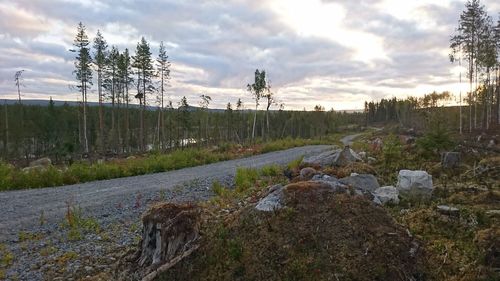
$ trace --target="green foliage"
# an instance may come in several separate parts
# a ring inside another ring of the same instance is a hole
[[[100,226],[95,218],[87,217],[84,216],[80,207],[74,206],[68,203],[65,218],[65,220],[62,225],[68,229],[68,239],[72,241],[81,240],[85,233],[100,233]]]
[[[426,157],[438,156],[440,151],[451,149],[454,145],[446,120],[441,114],[434,114],[429,118],[427,127],[429,128],[423,137],[417,139],[417,146],[420,150],[422,155]]]
[[[384,165],[386,168],[393,167],[401,160],[402,151],[402,147],[400,141],[398,137],[392,134],[385,139],[382,152],[383,157]]]
[[[262,168],[260,172],[262,176],[275,177],[281,174],[282,174],[282,169],[279,165],[273,164],[275,165],[266,166]]]
[[[291,170],[295,168],[298,168],[302,162],[303,158],[303,155],[302,157],[298,158],[287,164],[287,168]]]
[[[239,167],[236,172],[235,179],[236,190],[239,192],[244,191],[253,186],[255,183],[259,178],[259,173],[256,169],[252,168],[245,168]]]
[[[230,190],[228,189],[219,182],[218,181],[214,181],[212,184],[212,190],[217,196],[222,197],[226,197],[230,194]]]

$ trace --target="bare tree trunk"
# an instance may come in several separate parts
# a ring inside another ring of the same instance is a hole
[[[254,140],[255,136],[256,119],[257,115],[258,103],[256,103],[256,105],[254,115],[253,125],[252,134],[252,141]]]
[[[126,102],[125,121],[125,127],[126,132],[125,137],[125,148],[128,154],[130,151],[130,132],[129,113],[129,101],[128,84],[128,80],[125,84],[125,96]],[[125,76],[128,77],[128,75]]]
[[[86,82],[83,82],[82,80],[82,88],[83,108],[83,128],[84,148],[84,153],[88,153],[89,152],[87,134],[87,120],[86,107],[87,99],[86,86]]]
[[[98,89],[99,109],[99,150],[102,152],[104,149],[104,125],[103,110],[103,106],[102,85],[102,71],[100,68],[98,71]]]
[[[9,157],[8,156],[9,150],[8,151],[9,135],[9,128],[8,113],[8,109],[6,101],[4,101],[5,115],[5,125],[4,144],[4,148],[5,158]]]

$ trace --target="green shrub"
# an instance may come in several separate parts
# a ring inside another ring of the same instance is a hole
[[[417,139],[416,144],[419,149],[421,154],[426,157],[438,156],[441,151],[447,150],[451,149],[454,145],[448,125],[445,117],[440,114],[436,114],[432,115],[427,122],[427,127],[428,129],[423,137]]]
[[[236,190],[239,192],[244,191],[253,186],[257,181],[259,177],[259,174],[257,170],[252,168],[238,168],[236,172],[235,179]]]
[[[280,175],[282,173],[282,169],[279,165],[273,164],[275,165],[265,166],[261,169],[261,175],[264,176],[272,177]]]
[[[384,166],[387,168],[392,167],[396,167],[398,162],[401,160],[402,151],[402,147],[400,141],[398,137],[392,134],[390,134],[385,140],[382,151]]]
[[[8,189],[11,187],[10,185],[14,171],[14,167],[11,165],[1,162],[0,163],[0,190]]]

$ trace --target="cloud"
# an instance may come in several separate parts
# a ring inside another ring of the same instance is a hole
[[[422,0],[362,0],[358,1],[336,0],[234,0],[230,1],[160,0],[141,1],[125,0],[54,0],[50,1],[8,0],[0,3],[0,94],[4,97],[16,97],[12,76],[16,70],[25,69],[25,98],[45,98],[51,95],[55,99],[78,99],[78,92],[68,86],[76,82],[73,73],[73,54],[68,51],[72,46],[77,24],[81,21],[86,25],[89,37],[93,38],[99,28],[110,46],[115,45],[121,50],[128,48],[133,55],[137,43],[142,36],[146,37],[156,57],[160,41],[165,41],[172,65],[172,80],[167,95],[176,102],[185,95],[192,105],[197,103],[201,93],[212,95],[214,107],[221,107],[240,98],[250,106],[252,101],[244,86],[252,80],[255,68],[265,69],[279,98],[290,109],[311,108],[318,104],[337,109],[362,108],[363,101],[395,96],[420,95],[433,90],[456,89],[456,67],[448,62],[449,38],[454,31],[464,2],[455,0],[438,1]],[[493,0],[484,0],[489,12],[496,17],[500,9],[500,4]]]

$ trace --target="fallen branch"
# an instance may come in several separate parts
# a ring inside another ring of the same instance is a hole
[[[159,267],[141,279],[141,281],[151,281],[155,279],[158,275],[164,272],[165,272],[175,265],[183,259],[187,257],[200,247],[200,244],[195,244],[197,245],[193,245],[190,249],[186,251],[182,254],[174,258],[169,262]]]

